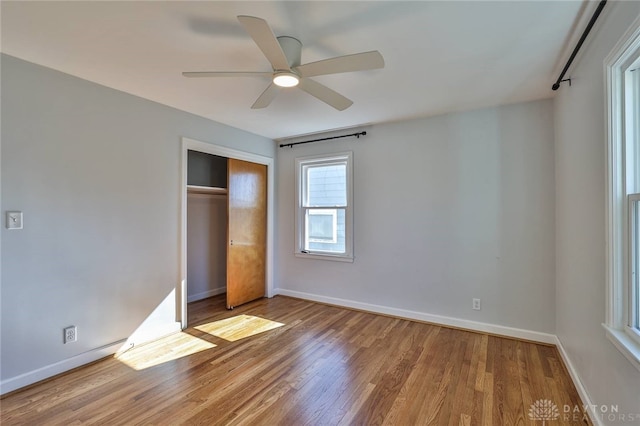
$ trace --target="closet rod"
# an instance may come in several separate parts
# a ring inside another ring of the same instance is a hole
[[[561,82],[567,81],[571,84],[571,78],[563,80],[565,74],[572,63],[574,59],[593,26],[598,18],[602,10],[607,2],[607,0],[601,0],[588,24],[575,47],[565,66],[557,80],[552,86],[552,90],[556,91],[560,86]]]
[[[359,139],[360,136],[363,136],[367,134],[366,131],[361,131],[363,132],[359,132],[351,134],[345,135],[335,136],[317,139],[299,142],[283,144],[280,144],[279,147],[292,147],[295,145],[303,144],[322,141],[341,138],[350,137],[354,137],[354,136]]]

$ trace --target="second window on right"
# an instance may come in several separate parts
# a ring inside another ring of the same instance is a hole
[[[607,212],[607,313],[605,325],[606,335],[619,350],[640,370],[640,19],[637,19],[605,59],[605,97],[607,104]]]

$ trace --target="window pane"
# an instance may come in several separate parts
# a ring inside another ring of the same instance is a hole
[[[629,324],[631,327],[638,328],[639,323],[638,312],[639,301],[640,295],[638,282],[640,277],[638,275],[640,264],[640,229],[639,200],[632,195],[629,199],[629,210],[631,230],[631,265],[630,278],[631,284],[629,289],[630,293],[630,298],[632,302],[629,306],[630,311]]]
[[[335,243],[337,239],[337,218],[336,209],[308,209],[308,238],[310,242]]]
[[[629,71],[632,75],[631,81],[632,85],[629,107],[631,111],[630,123],[627,123],[626,128],[628,133],[627,137],[632,139],[635,148],[636,156],[636,162],[634,171],[636,176],[636,191],[640,191],[640,57],[634,65],[634,71]],[[632,324],[636,330],[640,330],[640,277],[637,269],[640,265],[640,202],[636,201],[634,223],[635,229],[636,277],[632,284],[632,315],[636,318],[632,318]]]
[[[338,254],[345,253],[346,249],[345,240],[345,209],[308,209],[305,218],[306,233],[305,250],[319,252],[328,252]]]
[[[625,72],[625,115],[624,119],[625,123],[624,127],[626,144],[625,149],[627,180],[626,178],[627,194],[640,192],[640,148],[639,144],[640,112],[640,75],[640,62],[634,69],[630,69]]]
[[[347,202],[346,181],[346,163],[341,163],[317,166],[305,166],[306,182],[306,207],[346,206]]]

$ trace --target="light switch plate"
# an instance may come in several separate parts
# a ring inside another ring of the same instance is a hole
[[[23,213],[19,211],[6,211],[6,225],[7,229],[23,229]]]

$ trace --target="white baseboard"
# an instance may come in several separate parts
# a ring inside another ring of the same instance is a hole
[[[204,292],[198,293],[192,295],[188,295],[187,302],[189,303],[207,298],[221,294],[226,292],[226,287],[219,287]]]
[[[126,338],[118,341],[83,353],[41,368],[10,378],[0,382],[0,395],[29,385],[86,364],[114,354],[126,342]]]
[[[351,300],[343,299],[284,289],[275,289],[275,293],[287,296],[334,305],[376,313],[448,326],[521,339],[550,344],[556,344],[557,340],[556,335],[545,333],[474,321],[395,308],[359,302]]]
[[[124,350],[160,339],[161,338],[181,331],[181,326],[179,322],[174,322],[162,327],[157,328],[151,332],[140,334],[135,332],[128,338],[119,340],[95,349],[90,350],[72,357],[2,381],[0,381],[0,395],[7,393],[38,382],[81,366],[115,354],[120,350]]]
[[[583,406],[591,407],[594,406],[577,372],[560,339],[556,335],[556,340],[555,344],[566,367],[580,397],[582,401]],[[597,415],[592,415],[592,413],[588,413],[592,423],[596,426],[606,426]]]

